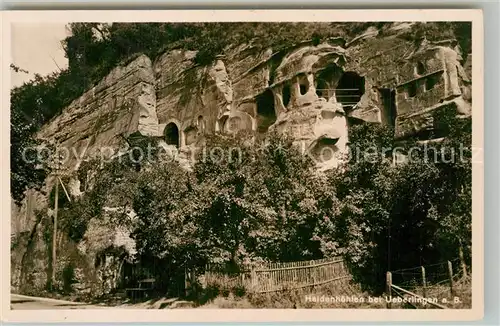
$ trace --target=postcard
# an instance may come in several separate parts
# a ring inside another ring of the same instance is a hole
[[[5,153],[2,164],[7,187],[3,187],[2,266],[2,320],[6,322],[267,322],[476,320],[482,318],[484,305],[483,208],[483,19],[481,10],[293,10],[7,11],[2,13],[2,106]]]

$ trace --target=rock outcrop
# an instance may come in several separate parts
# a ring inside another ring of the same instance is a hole
[[[66,147],[73,158],[67,161],[67,167],[78,167],[78,155],[103,151],[110,155],[125,146],[124,138],[134,133],[161,138],[167,145],[177,146],[186,159],[189,150],[196,147],[206,134],[227,133],[244,130],[262,133],[272,130],[289,133],[306,150],[316,154],[319,167],[328,168],[336,165],[339,153],[344,153],[348,140],[348,126],[352,123],[363,122],[388,124],[394,127],[396,139],[414,136],[425,138],[432,132],[439,134],[434,118],[436,113],[445,110],[453,110],[458,115],[471,115],[471,56],[464,58],[455,40],[446,40],[436,43],[411,38],[412,24],[396,23],[381,36],[377,28],[371,27],[349,42],[335,37],[315,46],[307,40],[289,49],[276,52],[246,44],[233,46],[208,66],[196,65],[194,59],[197,52],[180,50],[167,51],[153,62],[145,55],[141,55],[114,70],[99,83],[74,102],[40,131],[39,137],[59,142],[60,146]]]
[[[73,169],[77,169],[81,158],[99,153],[103,155],[111,155],[126,144],[124,138],[138,132],[144,135],[156,136],[158,132],[158,119],[157,119],[155,82],[151,61],[147,56],[141,55],[126,65],[117,67],[100,82],[71,103],[61,114],[53,119],[40,130],[38,137],[57,144],[57,148],[61,150],[62,159],[66,166]]]

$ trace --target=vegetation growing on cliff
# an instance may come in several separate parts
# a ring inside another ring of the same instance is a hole
[[[115,23],[111,24],[89,23],[73,23],[68,25],[72,35],[61,41],[69,64],[68,68],[45,76],[36,75],[32,81],[11,90],[11,142],[13,146],[11,161],[12,196],[17,201],[22,200],[24,191],[28,188],[38,186],[47,171],[43,169],[34,169],[35,164],[31,165],[21,162],[21,149],[33,143],[32,136],[44,124],[58,114],[75,99],[106,76],[113,68],[139,53],[145,53],[153,60],[165,51],[178,48],[198,51],[194,62],[203,65],[210,64],[216,55],[223,54],[229,48],[249,43],[257,50],[272,48],[275,52],[289,48],[301,41],[310,41],[313,45],[332,37],[341,37],[349,40],[359,35],[373,25],[383,34],[392,23],[384,22],[333,23],[248,23]],[[471,52],[471,29],[469,23],[415,23],[405,35],[418,41],[424,36],[429,40],[448,38],[456,38],[465,54]],[[15,71],[23,71],[21,67],[12,66]]]
[[[266,147],[250,142],[245,138],[217,137],[208,140],[208,145],[200,155],[193,172],[184,171],[176,162],[162,163],[144,162],[138,170],[126,160],[107,164],[95,174],[91,186],[83,196],[69,205],[62,215],[62,227],[77,244],[82,239],[89,221],[102,215],[105,205],[119,208],[114,223],[126,225],[136,242],[138,257],[167,287],[183,281],[184,268],[202,268],[207,262],[225,265],[234,271],[260,261],[295,261],[342,255],[347,261],[355,279],[365,290],[378,293],[383,290],[385,272],[389,270],[430,264],[456,258],[460,249],[464,251],[466,260],[470,262],[471,244],[471,152],[469,146],[471,139],[470,120],[446,120],[451,137],[425,151],[427,146],[410,140],[405,144],[395,144],[389,129],[375,125],[353,126],[351,133],[352,149],[360,152],[342,168],[331,171],[327,176],[314,173],[312,161],[297,150],[285,136],[271,135]],[[402,154],[413,148],[412,159],[394,165],[392,153],[399,147]],[[130,207],[138,215],[132,219],[125,214]]]
[[[471,233],[472,164],[471,141],[471,120],[456,120],[443,116],[438,118],[450,128],[449,138],[441,142],[429,145],[410,140],[405,143],[395,143],[388,130],[380,126],[366,125],[355,126],[351,130],[352,151],[358,150],[355,159],[351,159],[344,172],[332,171],[330,175],[331,184],[338,199],[342,204],[336,221],[325,221],[319,234],[325,254],[332,253],[339,247],[350,265],[355,279],[366,289],[382,291],[384,276],[387,271],[451,260],[459,256],[460,248],[466,252],[467,259],[470,259]],[[394,164],[392,155],[396,152],[408,155],[405,162]]]

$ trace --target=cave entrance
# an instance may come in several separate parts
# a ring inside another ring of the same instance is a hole
[[[204,134],[205,132],[206,125],[202,115],[199,115],[197,119],[197,127],[200,134]]]
[[[300,75],[299,75],[297,80],[299,85],[300,96],[301,95],[305,95],[309,90],[309,82],[307,76],[303,74],[302,74]]]
[[[263,133],[267,131],[269,127],[277,120],[274,103],[274,96],[271,90],[269,89],[262,94],[258,96],[256,100],[257,110],[257,130],[259,133]]]
[[[342,76],[337,85],[336,90],[336,100],[341,103],[345,107],[352,107],[357,104],[360,100],[365,91],[364,86],[365,82],[364,77],[359,76],[356,72],[345,72]]]
[[[379,89],[381,101],[383,107],[382,108],[381,117],[382,123],[394,127],[395,125],[395,121],[397,113],[396,108],[396,94],[395,90],[392,90],[387,88]]]
[[[166,143],[170,145],[174,145],[177,147],[181,146],[180,145],[179,140],[179,129],[175,123],[172,122],[166,125],[164,132],[165,138]]]
[[[326,99],[328,101],[334,94],[333,85],[334,87],[336,80],[337,82],[342,74],[342,69],[335,65],[331,65],[324,69],[318,74],[315,79],[316,83],[316,93],[318,97]]]
[[[329,92],[329,86],[326,81],[322,79],[318,79],[316,85],[316,93],[318,97],[326,99],[328,101],[329,97],[330,99]]]
[[[288,107],[289,101],[290,103],[291,95],[291,90],[290,88],[291,86],[287,84],[284,84],[282,92],[283,104],[285,108]]]
[[[222,134],[226,133],[226,125],[228,118],[228,114],[224,115],[216,122],[216,132],[222,133]]]

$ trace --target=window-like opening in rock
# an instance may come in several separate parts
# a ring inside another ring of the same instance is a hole
[[[98,253],[94,261],[94,266],[97,270],[100,267],[105,265],[106,261],[106,255],[103,253]]]
[[[336,138],[325,138],[327,137],[320,139],[318,142],[318,144],[325,146],[331,146],[335,145],[338,141],[340,139]]]
[[[337,115],[338,114],[335,110],[323,109],[321,112],[321,117],[324,119],[334,119]]]
[[[269,86],[273,84],[275,80],[276,74],[276,69],[281,63],[287,52],[288,51],[282,51],[277,53],[276,53],[270,58],[269,77],[268,84]]]
[[[353,117],[347,117],[347,124],[348,128],[353,127],[351,126],[362,125],[366,123],[361,119]]]
[[[320,72],[315,78],[316,84],[316,93],[318,97],[322,97],[328,100],[334,93],[332,88],[342,75],[342,70],[338,66],[334,65],[330,65],[325,69]]]
[[[439,82],[442,76],[442,74],[440,73],[438,74],[434,74],[427,77],[425,81],[425,91],[427,91],[433,89],[435,85]]]
[[[216,131],[220,133],[225,133],[226,129],[226,125],[228,118],[228,116],[227,115],[223,115],[216,123]]]
[[[166,143],[170,145],[174,145],[178,147],[180,146],[179,139],[179,130],[176,124],[172,122],[166,125],[164,132],[165,138]]]
[[[380,89],[380,94],[382,106],[382,110],[381,115],[382,123],[387,124],[385,125],[395,126],[395,121],[397,112],[396,109],[396,94],[395,90],[387,89]]]
[[[312,154],[318,162],[327,162],[333,159],[338,151],[338,147],[336,145],[339,139],[329,138],[324,137],[318,140],[314,146],[311,151]]]
[[[305,95],[308,92],[309,88],[309,82],[306,76],[304,75],[300,75],[298,78],[298,80],[300,92],[301,95]]]
[[[425,73],[425,67],[423,63],[422,62],[418,62],[416,68],[416,70],[417,74],[422,75]]]
[[[290,85],[284,85],[283,87],[282,96],[283,100],[283,104],[286,108],[287,107],[290,101],[291,96],[291,92]]]
[[[205,130],[205,121],[203,120],[203,116],[199,115],[197,119],[197,125],[199,133],[203,134]]]
[[[229,131],[233,132],[237,132],[237,131],[242,129],[242,120],[240,117],[236,116],[237,117],[232,117],[232,118],[228,120],[228,127]]]
[[[196,127],[190,126],[184,130],[185,144],[186,145],[190,145],[196,142],[197,134],[198,129]]]
[[[320,79],[318,79],[316,85],[316,93],[318,97],[328,100],[328,86],[326,82],[324,80]]]
[[[408,87],[408,95],[409,97],[413,97],[416,96],[417,92],[417,84],[416,82],[412,82],[410,83],[409,83],[407,87]]]
[[[257,106],[257,130],[259,133],[266,132],[269,127],[276,121],[276,116],[274,102],[274,96],[271,90],[269,89],[262,94],[258,96],[256,100]]]
[[[400,86],[396,88],[396,92],[397,92],[399,98],[403,98],[406,99],[407,97],[407,91],[406,87],[402,86]]]
[[[365,83],[364,77],[359,76],[356,72],[345,72],[342,76],[337,85],[336,90],[336,100],[344,105],[343,106],[351,107],[358,103],[365,91],[364,85]]]
[[[307,92],[307,86],[303,84],[300,84],[300,93],[301,95],[305,95]]]

